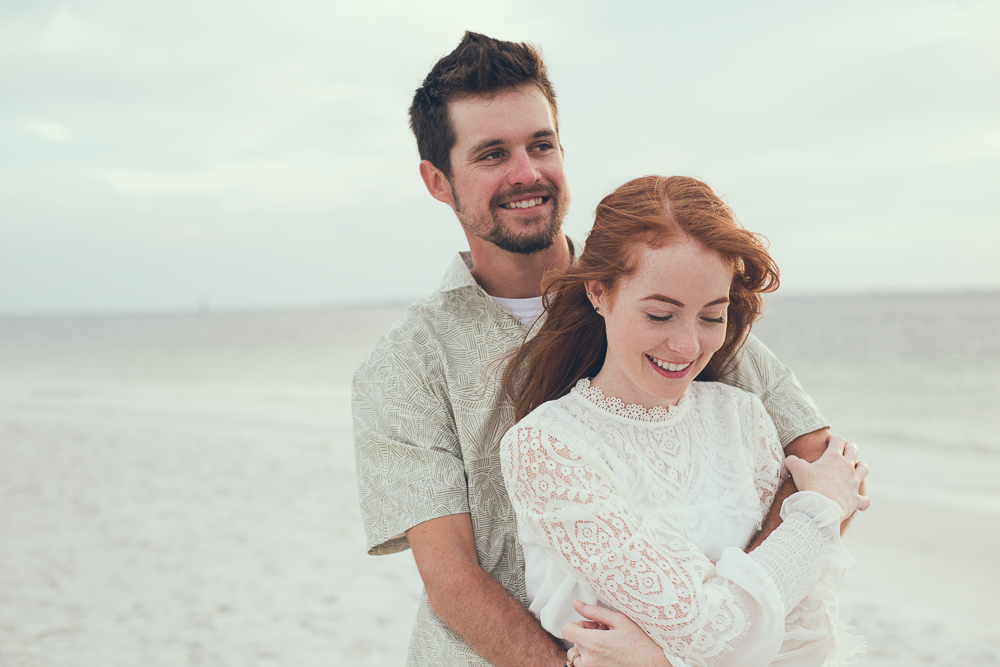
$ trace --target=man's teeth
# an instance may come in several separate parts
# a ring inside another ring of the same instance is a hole
[[[543,198],[537,198],[516,202],[510,202],[504,205],[505,208],[526,208],[541,205],[543,201]]]
[[[671,363],[660,360],[653,357],[649,357],[656,365],[665,370],[672,371],[678,371],[683,370],[690,366],[693,362],[689,362],[682,364]]]

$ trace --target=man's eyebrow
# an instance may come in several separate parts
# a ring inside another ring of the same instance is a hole
[[[497,146],[503,146],[506,142],[502,139],[487,139],[476,144],[468,151],[468,155],[471,157],[489,148]],[[553,129],[544,129],[535,132],[531,136],[532,140],[543,138],[555,138],[556,135]]]
[[[473,146],[468,152],[468,156],[473,156],[490,147],[503,145],[505,142],[501,139],[487,139]]]
[[[656,300],[666,302],[680,307],[684,307],[684,304],[672,298],[659,294],[653,294],[644,298],[643,300]],[[702,307],[707,307],[722,304],[728,304],[730,300],[728,297],[722,297],[706,304]]]

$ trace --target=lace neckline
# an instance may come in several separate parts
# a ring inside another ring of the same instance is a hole
[[[600,388],[592,385],[590,378],[581,378],[572,390],[597,407],[616,416],[634,421],[647,422],[662,422],[671,421],[682,415],[687,405],[689,392],[685,391],[676,406],[668,407],[657,406],[647,409],[637,404],[625,405],[621,399],[611,396],[606,396]]]

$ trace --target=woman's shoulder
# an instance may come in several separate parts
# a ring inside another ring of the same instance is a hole
[[[753,393],[721,382],[713,381],[698,381],[691,384],[688,390],[692,395],[692,399],[699,404],[710,404],[716,406],[731,406],[736,408],[751,407],[761,403],[760,399]]]
[[[577,404],[577,400],[572,391],[563,396],[546,402],[537,407],[515,424],[513,428],[538,428],[556,422],[573,420],[573,416],[577,411],[572,408]]]
[[[750,392],[720,382],[694,382],[687,391],[691,393],[691,414],[703,423],[718,427],[724,424],[729,424],[739,432],[752,431],[755,423],[767,414],[764,406],[759,397]]]
[[[516,439],[518,434],[530,429],[548,438],[568,442],[590,438],[588,425],[592,426],[596,416],[592,408],[575,388],[563,396],[543,403],[515,424],[506,434],[505,440]]]

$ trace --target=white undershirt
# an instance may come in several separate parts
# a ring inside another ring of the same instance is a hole
[[[508,312],[520,320],[530,329],[544,310],[541,296],[528,298],[508,298],[492,297],[498,304]]]

